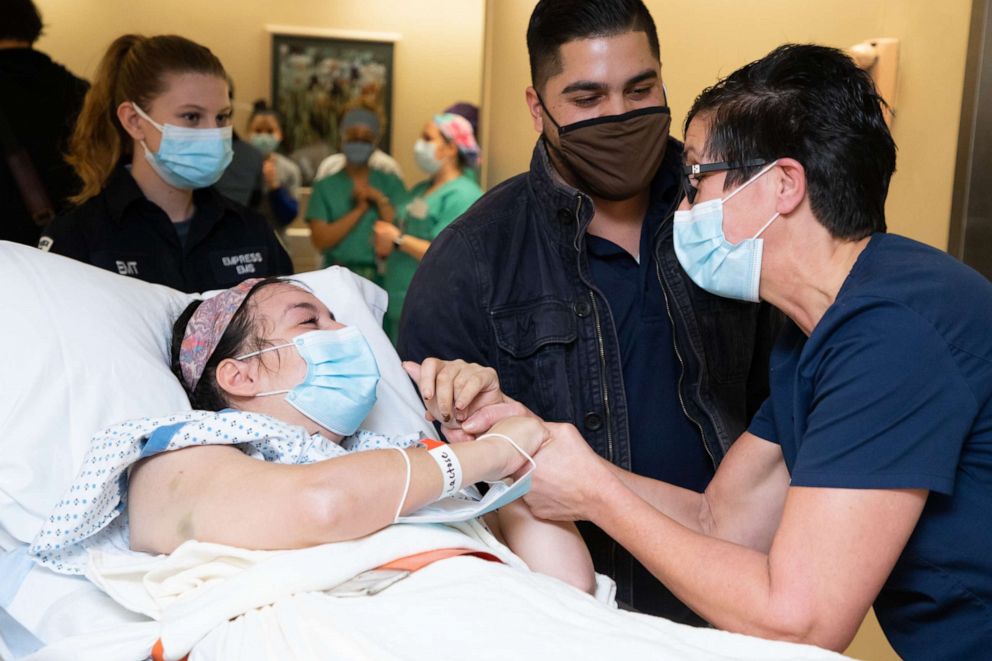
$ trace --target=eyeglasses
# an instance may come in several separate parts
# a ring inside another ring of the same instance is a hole
[[[690,204],[693,204],[697,193],[698,182],[702,175],[706,175],[719,172],[766,165],[767,161],[760,159],[753,159],[740,163],[718,162],[702,164],[683,165],[682,184],[683,191]]]

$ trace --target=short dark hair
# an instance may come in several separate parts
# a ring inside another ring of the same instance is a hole
[[[527,45],[529,54],[532,84],[540,92],[547,80],[561,71],[562,67],[559,48],[565,43],[580,39],[615,36],[627,32],[640,31],[646,34],[653,55],[660,61],[660,46],[654,21],[642,0],[540,0],[531,15],[527,32]]]
[[[42,33],[42,23],[40,15],[32,0],[5,0],[0,7],[0,39],[19,41],[25,41],[33,45]]]
[[[886,230],[884,207],[891,176],[895,170],[896,147],[883,117],[883,102],[868,74],[857,67],[851,58],[841,51],[823,46],[788,44],[737,70],[699,95],[687,115],[685,129],[696,116],[710,121],[705,155],[714,161],[741,163],[754,158],[770,162],[783,157],[793,158],[804,166],[811,208],[817,219],[836,238],[855,240]],[[761,168],[757,166],[728,171],[724,190],[746,181]]]
[[[204,367],[202,375],[194,389],[190,389],[182,374],[179,358],[180,350],[187,326],[193,314],[202,302],[198,300],[191,302],[174,323],[170,354],[171,370],[183,386],[194,409],[201,410],[218,411],[228,407],[229,403],[225,394],[216,382],[216,367],[225,359],[260,350],[269,345],[261,335],[252,299],[259,290],[274,284],[286,284],[287,280],[276,277],[269,277],[254,285],[250,290],[243,303],[234,315]]]

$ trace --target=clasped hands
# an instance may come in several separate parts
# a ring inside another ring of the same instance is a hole
[[[539,418],[526,407],[503,393],[494,369],[459,360],[450,361],[428,358],[422,364],[406,361],[403,366],[419,388],[426,410],[427,421],[439,421],[448,440],[453,443],[468,442],[483,435],[501,420],[513,417]],[[563,521],[587,520],[600,488],[617,478],[613,467],[593,451],[573,425],[540,421],[541,438],[534,454],[537,466],[532,475],[532,487],[525,500],[535,515],[544,519]],[[530,432],[536,426],[530,425],[525,428]]]

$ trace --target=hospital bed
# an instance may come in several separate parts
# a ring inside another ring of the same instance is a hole
[[[92,552],[86,577],[60,575],[34,563],[25,550],[79,468],[92,435],[111,424],[136,417],[170,415],[191,408],[182,389],[167,367],[172,322],[194,297],[15,244],[0,242],[0,517],[0,659],[141,659],[145,658],[188,659],[557,659],[827,659],[840,657],[820,649],[675,624],[667,620],[618,610],[605,577],[595,598],[552,578],[534,573],[475,522],[453,525],[396,525],[363,539],[294,551],[260,552],[189,541],[168,557],[127,552]],[[380,326],[387,299],[381,289],[341,268],[299,275],[344,323],[359,326],[375,351],[382,374],[377,404],[362,427],[385,433],[432,432],[415,391]],[[434,563],[374,595],[345,596],[333,590],[364,571],[414,552],[465,546],[496,556],[502,564],[464,556]]]

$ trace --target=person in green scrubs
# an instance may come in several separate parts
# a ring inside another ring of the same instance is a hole
[[[407,195],[405,185],[397,176],[369,168],[368,162],[381,134],[381,124],[375,112],[364,108],[355,108],[344,114],[340,123],[341,149],[346,158],[346,167],[337,173],[317,182],[313,186],[306,217],[311,230],[311,239],[314,246],[323,253],[323,266],[340,265],[382,286],[384,281],[377,268],[372,242],[372,229],[377,220],[392,224],[395,218],[395,209],[405,201]]]
[[[385,286],[390,299],[383,326],[396,344],[400,315],[407,290],[418,265],[435,237],[448,225],[469,208],[482,194],[481,188],[468,173],[477,163],[480,151],[471,125],[464,117],[450,113],[438,114],[426,125],[414,148],[416,164],[431,177],[416,185],[411,192],[410,201],[399,210],[396,224],[385,219],[376,223],[374,229],[375,255],[386,258]]]

